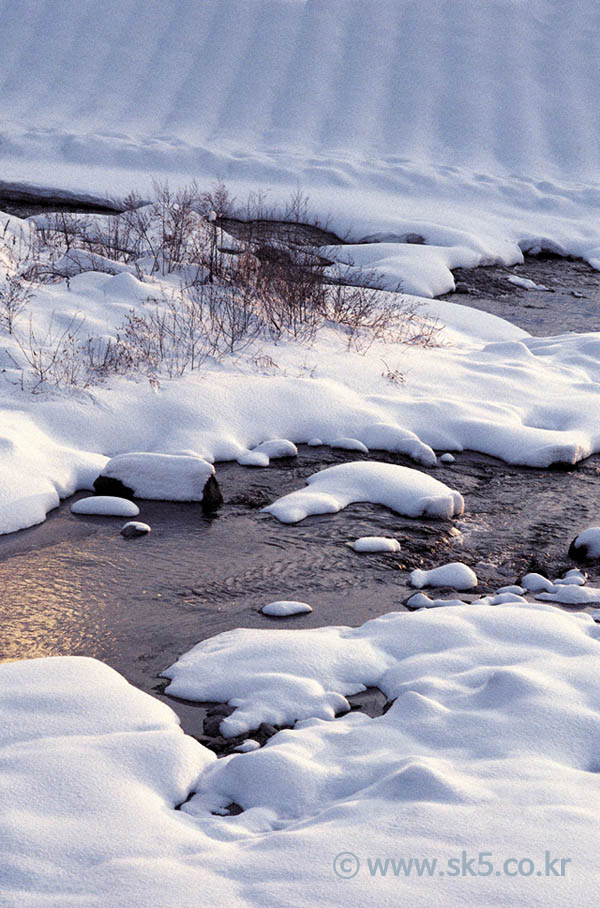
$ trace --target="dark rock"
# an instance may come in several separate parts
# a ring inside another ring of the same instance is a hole
[[[212,738],[216,738],[220,737],[220,727],[223,716],[218,715],[214,716],[207,716],[204,720],[203,724],[204,734]]]
[[[596,561],[600,561],[600,556],[591,555],[590,547],[585,543],[576,544],[579,537],[575,537],[570,544],[568,552],[570,558],[579,563],[584,563]]]
[[[133,500],[135,496],[133,490],[126,486],[118,479],[101,475],[94,481],[93,487],[95,495],[120,497],[126,499]]]
[[[231,715],[233,711],[233,707],[231,707],[226,704],[219,704],[207,710],[206,717],[215,717],[213,716],[225,717]]]
[[[266,723],[262,723],[258,730],[260,737],[268,739],[277,733],[278,729],[274,726]]]
[[[224,500],[219,485],[215,476],[211,475],[208,479],[204,487],[202,500],[201,504],[203,512],[206,514],[215,512],[218,508],[222,506]]]
[[[470,290],[468,284],[462,281],[458,281],[455,285],[455,293],[460,294],[469,294]]]

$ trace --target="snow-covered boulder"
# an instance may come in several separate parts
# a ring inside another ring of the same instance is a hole
[[[372,536],[367,536],[359,538],[348,544],[355,551],[361,553],[376,553],[381,552],[396,553],[400,551],[401,547],[399,541],[393,538]]]
[[[581,561],[591,561],[600,559],[600,527],[595,526],[587,529],[578,535],[571,543],[569,550],[569,554],[574,560]]]
[[[426,516],[444,518],[450,518],[463,512],[464,504],[461,494],[425,473],[404,466],[367,461],[336,465],[314,474],[307,479],[308,488],[295,491],[277,500],[263,510],[285,523],[295,523],[310,515],[335,513],[352,503],[369,502],[386,506],[398,513],[411,517]]]
[[[215,511],[222,504],[223,500],[215,475],[214,467],[201,457],[189,455],[178,455],[137,452],[118,455],[109,460],[102,473],[94,482],[94,490],[100,495],[116,495],[120,497],[176,501],[200,501],[205,512]]]
[[[280,600],[269,603],[262,607],[261,612],[265,615],[273,617],[287,617],[295,615],[304,614],[312,612],[312,608],[308,603],[291,600]]]
[[[91,496],[79,500],[73,503],[71,510],[72,514],[85,515],[108,516],[123,517],[135,517],[139,515],[139,508],[135,503],[128,499],[112,496]]]
[[[452,562],[427,571],[418,569],[411,572],[410,579],[411,585],[418,588],[429,587],[451,587],[458,590],[466,590],[476,588],[478,581],[475,572],[463,562]]]
[[[535,592],[542,592],[540,591],[550,592],[554,591],[555,587],[551,580],[536,572],[531,572],[522,577],[521,584],[526,591]]]

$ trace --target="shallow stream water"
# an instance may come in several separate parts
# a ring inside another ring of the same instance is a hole
[[[198,641],[233,627],[312,627],[327,624],[356,625],[391,610],[402,609],[409,594],[408,570],[462,559],[476,569],[482,593],[516,581],[527,570],[538,570],[553,578],[572,565],[567,555],[569,541],[586,526],[600,523],[600,456],[594,456],[567,471],[516,468],[472,451],[456,455],[456,464],[426,470],[464,494],[465,517],[451,521],[401,518],[383,507],[356,504],[333,516],[312,517],[295,526],[283,525],[259,509],[279,496],[302,486],[308,475],[335,463],[364,458],[355,452],[301,447],[298,458],[275,461],[266,470],[219,463],[216,470],[226,503],[216,517],[206,518],[198,505],[142,501],[140,519],[150,523],[153,532],[147,537],[127,541],[119,535],[122,519],[71,515],[69,499],[41,525],[0,539],[0,660],[59,655],[89,655],[103,660],[140,688],[164,698],[159,673]],[[510,289],[504,294],[505,269],[481,269],[467,274],[472,292],[453,299],[511,318],[505,307],[516,309],[513,321],[539,334],[600,329],[598,276],[581,263],[541,261],[520,273],[541,283],[564,282],[560,294]],[[399,555],[356,554],[345,543],[361,535],[391,535],[401,540]],[[258,613],[261,606],[278,598],[306,600],[314,607],[312,614],[286,619],[270,619]],[[199,716],[189,705],[170,700],[188,730],[197,731]],[[403,456],[371,452],[369,458],[416,466]],[[600,563],[590,570],[590,584],[600,585]]]

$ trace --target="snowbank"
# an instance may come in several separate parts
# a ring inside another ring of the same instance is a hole
[[[318,472],[307,479],[309,488],[295,491],[285,496],[263,509],[284,523],[295,523],[310,515],[335,513],[352,503],[365,502],[383,505],[405,516],[415,517],[423,515],[433,517],[450,518],[463,512],[464,502],[460,494],[427,474],[399,465],[363,461],[337,465]]]
[[[415,569],[411,572],[410,579],[411,585],[418,588],[448,586],[458,590],[467,590],[476,587],[478,582],[475,572],[462,562],[453,562],[428,570]]]
[[[0,665],[1,785],[0,846],[6,899],[35,908],[57,901],[97,906],[158,904],[172,908],[200,900],[220,908],[264,908],[266,878],[272,903],[318,905],[338,905],[343,886],[353,902],[370,908],[396,902],[400,884],[405,902],[416,908],[487,908],[491,904],[588,905],[593,890],[597,848],[597,732],[600,720],[600,628],[589,616],[569,614],[541,605],[435,609],[385,615],[358,628],[234,631],[201,643],[169,670],[171,693],[200,700],[235,701],[236,711],[221,724],[228,735],[267,722],[298,723],[293,730],[276,733],[265,746],[220,759],[181,732],[169,707],[131,687],[112,670],[88,658],[53,658]],[[402,857],[437,860],[434,874],[371,875],[368,860]],[[379,719],[348,711],[347,696],[374,684],[392,705]],[[476,857],[484,849],[498,875],[441,879],[452,859]],[[339,880],[333,864],[340,851],[352,851],[361,863],[354,880]],[[504,861],[514,858],[534,861],[534,873],[514,877],[504,872]],[[546,854],[570,860],[562,877],[546,869]],[[225,816],[232,801],[245,809],[239,816]]]

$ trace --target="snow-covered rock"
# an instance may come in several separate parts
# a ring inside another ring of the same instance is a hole
[[[146,523],[138,521],[130,521],[124,524],[120,532],[125,539],[136,538],[147,535],[151,532],[151,527]]]
[[[448,586],[458,590],[466,590],[476,588],[478,581],[475,572],[463,562],[452,562],[429,570],[416,569],[410,573],[410,584],[416,588]]]
[[[423,593],[415,593],[407,600],[406,605],[412,609],[447,607],[455,607],[465,605],[465,601],[458,599],[452,599],[432,598]]]
[[[368,454],[369,450],[365,444],[357,439],[348,437],[342,437],[335,438],[331,443],[331,447],[333,448],[357,451]]]
[[[461,494],[427,474],[403,466],[367,461],[335,465],[307,478],[308,488],[292,492],[263,509],[285,523],[295,523],[310,515],[334,513],[355,502],[369,502],[386,506],[400,514],[413,517],[424,515],[433,517],[450,518],[463,512],[464,504]]]
[[[576,537],[571,543],[569,550],[569,555],[576,560],[581,561],[591,561],[600,559],[600,527],[593,526],[585,530]]]
[[[242,466],[263,467],[269,466],[270,460],[269,456],[266,453],[254,450],[251,450],[239,455],[237,458],[237,462]]]
[[[270,459],[280,459],[290,457],[296,457],[298,453],[297,446],[287,439],[275,438],[264,441],[252,449],[253,453],[264,454]]]
[[[364,536],[347,544],[357,552],[364,553],[374,553],[381,552],[396,553],[400,551],[401,547],[399,541],[393,538],[372,536]]]
[[[439,458],[441,463],[448,465],[453,463],[455,462],[455,458],[451,453],[447,452],[448,453],[445,453]]]
[[[535,592],[543,591],[548,592],[552,592],[555,588],[553,583],[547,578],[536,572],[531,572],[522,577],[521,584],[526,591]]]
[[[556,579],[552,582],[555,586],[568,585],[574,585],[583,586],[586,582],[586,575],[578,569],[571,569],[565,573],[564,577]]]
[[[261,608],[261,612],[266,615],[274,617],[284,617],[308,613],[312,612],[312,608],[308,603],[292,600],[278,600],[267,604]]]
[[[139,508],[135,503],[127,499],[110,496],[89,496],[91,497],[81,499],[73,503],[71,510],[72,514],[87,515],[94,515],[124,517],[134,517],[139,515]]]
[[[94,481],[94,488],[100,494],[113,491],[145,499],[180,501],[199,501],[208,510],[213,510],[222,503],[222,497],[216,480],[214,466],[198,456],[137,452],[118,455],[109,460],[99,477]]]

